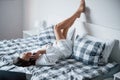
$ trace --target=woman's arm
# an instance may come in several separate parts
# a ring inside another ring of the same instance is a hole
[[[40,54],[45,54],[46,52],[46,50],[44,48],[43,50],[39,50],[35,53]]]
[[[34,54],[30,57],[34,59],[35,59],[35,60],[39,58],[41,55],[46,53],[46,50],[44,48],[43,50],[39,50]]]

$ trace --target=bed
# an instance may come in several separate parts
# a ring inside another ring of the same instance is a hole
[[[0,70],[10,71],[17,72],[21,72],[26,73],[26,75],[28,78],[28,80],[102,80],[102,78],[108,77],[112,77],[113,74],[119,70],[120,54],[120,45],[116,44],[115,48],[113,48],[112,52],[109,59],[110,61],[110,62],[103,66],[96,66],[86,65],[81,62],[74,60],[76,59],[70,58],[63,60],[59,60],[56,65],[50,66],[35,66],[23,67],[19,67],[15,65],[13,65],[14,59],[20,55],[21,53],[32,50],[37,48],[41,48],[43,46],[47,44],[52,44],[55,40],[55,38],[53,30],[53,26],[49,27],[45,30],[39,33],[41,34],[37,35],[23,39],[18,39],[6,40],[0,41]],[[112,37],[120,41],[120,36],[119,38],[120,32],[116,30],[113,30],[108,28],[102,27],[98,25],[89,24],[89,23],[82,22],[81,32],[86,30],[89,34],[89,35],[96,36],[102,38],[111,37],[109,36],[116,35]],[[106,29],[108,32],[106,35],[102,36],[100,34],[101,32],[105,32]],[[76,25],[76,24],[72,26],[79,26],[81,25],[81,24],[76,23],[78,24]],[[112,73],[109,75],[106,73],[110,72]],[[100,33],[96,30],[98,29],[100,32]],[[107,76],[105,76],[106,74],[107,74]],[[84,24],[84,29],[83,27]],[[112,31],[113,33],[110,32]],[[85,34],[84,32],[82,33]]]

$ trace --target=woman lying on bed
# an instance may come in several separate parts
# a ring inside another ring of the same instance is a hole
[[[55,35],[56,39],[56,42],[51,46],[46,47],[46,49],[44,50],[37,50],[37,51],[33,53],[31,52],[27,52],[22,55],[22,57],[19,57],[15,62],[14,64],[18,66],[23,66],[38,65],[52,65],[56,63],[59,59],[64,59],[69,57],[72,53],[72,41],[67,39],[66,38],[66,37],[68,30],[72,25],[76,19],[80,17],[81,13],[85,11],[85,2],[86,1],[82,0],[81,1],[80,5],[77,11],[70,17],[62,22],[59,23],[55,25],[54,30]]]

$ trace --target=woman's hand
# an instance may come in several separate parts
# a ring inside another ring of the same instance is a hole
[[[24,53],[21,58],[22,59],[26,61],[30,61],[29,60],[31,57],[32,53],[30,52],[26,52],[28,53]]]
[[[31,57],[31,58],[36,60],[37,59],[43,54],[46,53],[46,50],[38,50],[38,51],[34,53]]]
[[[40,56],[41,54],[37,52],[35,53],[30,57],[33,59],[37,60]]]

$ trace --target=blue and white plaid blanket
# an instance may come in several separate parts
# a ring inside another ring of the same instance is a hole
[[[55,39],[54,33],[53,31],[53,27],[46,29],[45,33],[44,30],[42,34],[42,31],[39,36],[35,36],[24,39],[6,40],[0,41],[0,70],[6,70],[19,72],[23,72],[28,74],[32,74],[32,76],[31,80],[78,80],[88,78],[90,79],[105,73],[109,72],[111,68],[112,68],[117,64],[115,63],[109,63],[104,66],[94,66],[84,65],[84,64],[73,59],[69,59],[63,60],[58,61],[54,66],[34,66],[24,67],[20,67],[13,65],[13,60],[17,57],[22,53],[28,51],[39,48],[43,45],[50,43],[53,43]]]

